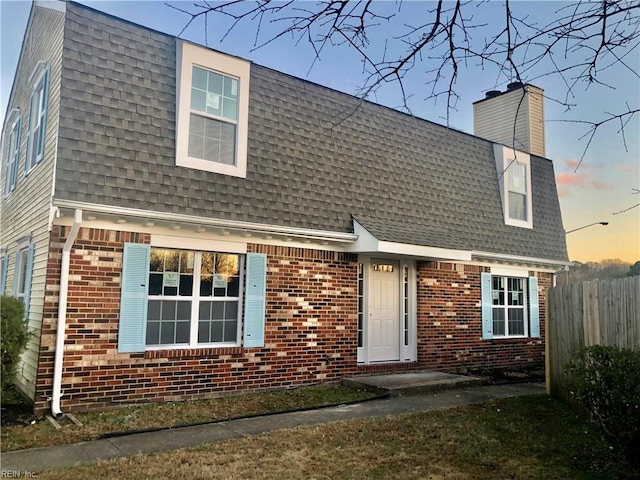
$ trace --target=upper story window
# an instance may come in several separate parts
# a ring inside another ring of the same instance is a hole
[[[15,190],[17,182],[18,165],[20,153],[20,138],[22,118],[19,110],[13,109],[8,118],[9,132],[8,137],[6,137],[7,150],[5,179],[6,179],[4,191],[5,196],[9,194]]]
[[[516,220],[527,221],[527,212],[526,165],[515,161],[507,168],[508,189],[509,218]]]
[[[48,97],[49,69],[44,62],[39,62],[30,79],[34,85],[30,103],[27,146],[27,154],[25,162],[25,172],[27,173],[40,162],[44,157],[45,134],[46,128],[46,121],[48,106]]]
[[[501,197],[505,224],[529,229],[533,228],[532,214],[531,171],[530,155],[499,144],[494,144],[494,153]]]
[[[194,45],[179,40],[177,44],[177,94],[176,165],[234,176],[245,177],[247,157],[248,104],[250,64],[249,62]]]

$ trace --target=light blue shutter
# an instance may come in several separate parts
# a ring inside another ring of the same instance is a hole
[[[246,256],[246,287],[244,321],[244,334],[243,345],[248,348],[253,347],[260,347],[264,346],[264,334],[266,291],[266,279],[267,257],[265,254],[248,253]]]
[[[482,298],[481,302],[482,308],[482,339],[493,339],[493,318],[492,287],[491,273],[482,272],[481,275],[481,292]]]
[[[118,352],[141,352],[145,350],[146,336],[147,304],[147,289],[150,249],[149,245],[141,244],[125,243],[124,247],[120,313],[118,341]]]
[[[27,263],[25,273],[25,290],[24,294],[25,316],[25,321],[28,321],[29,316],[30,298],[32,278],[33,266],[34,260],[35,244],[30,244],[28,250]]]
[[[39,138],[35,141],[37,142],[36,163],[40,162],[44,156],[44,146],[46,135],[46,123],[48,108],[48,95],[49,77],[50,69],[48,66],[44,74],[42,91],[43,99],[43,109],[41,113],[40,127]]]
[[[5,294],[6,283],[8,270],[9,256],[5,254],[1,259],[0,282],[0,296]]]
[[[21,250],[18,250],[15,255],[15,262],[13,280],[12,292],[12,296],[15,297],[17,296],[18,280],[20,261],[20,256]]]
[[[540,336],[539,314],[538,279],[537,277],[529,277],[529,294],[530,316],[530,336],[533,338],[539,338]]]

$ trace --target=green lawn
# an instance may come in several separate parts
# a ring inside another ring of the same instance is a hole
[[[640,477],[639,471],[634,473],[618,451],[612,448],[598,430],[558,401],[542,395],[499,400],[473,406],[414,414],[344,422],[312,427],[303,427],[167,453],[114,460],[95,465],[39,473],[38,478],[55,479],[218,479],[395,479],[576,479],[629,480]]]

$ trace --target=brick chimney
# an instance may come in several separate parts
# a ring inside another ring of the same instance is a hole
[[[487,92],[484,99],[474,102],[474,134],[485,139],[524,151],[538,156],[545,157],[544,94],[543,89],[530,84],[523,84],[519,82],[509,83],[505,92],[495,90]],[[514,136],[514,123],[515,125],[515,139]]]

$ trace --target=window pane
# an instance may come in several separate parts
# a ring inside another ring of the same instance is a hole
[[[207,90],[207,83],[208,71],[204,69],[194,66],[192,72],[192,87],[202,90]]]
[[[511,308],[508,310],[509,322],[509,335],[524,335],[524,308]]]
[[[220,319],[220,320],[225,318],[224,313],[224,302],[218,302],[213,302],[212,307],[212,314],[211,318],[214,319]]]
[[[493,308],[493,336],[505,336],[505,326],[504,309],[500,308]]]
[[[211,302],[200,302],[199,307],[199,320],[207,320],[211,319]]]
[[[204,156],[204,137],[199,135],[191,134],[189,136],[188,152],[188,156],[195,158],[200,158],[201,160]]]
[[[156,249],[151,249],[150,256],[150,272],[162,272],[164,267],[164,250]]]
[[[161,302],[156,300],[149,300],[148,303],[148,307],[147,316],[148,320],[160,320],[161,304]]]
[[[229,119],[233,120],[237,120],[238,114],[237,116],[238,104],[237,100],[232,100],[224,97],[223,103],[222,116]]]
[[[176,327],[176,343],[189,343],[190,339],[190,324],[187,320],[187,322],[177,322]]]
[[[176,301],[161,301],[161,320],[175,320],[176,316]]]
[[[526,210],[526,195],[521,194],[509,191],[509,217],[513,219],[527,221]]]
[[[227,296],[232,297],[238,297],[239,295],[239,290],[240,282],[239,277],[235,276],[229,278],[227,288]]]
[[[223,93],[223,76],[217,73],[213,72],[208,72],[209,76],[208,77],[208,91],[222,95]]]
[[[228,342],[232,342],[236,341],[237,331],[237,321],[230,321],[228,322],[224,322],[224,336],[223,341]]]
[[[147,324],[146,345],[158,345],[160,342],[160,322],[153,322],[149,321]]]
[[[161,331],[160,336],[160,344],[175,344],[175,322],[162,322],[160,327]]]
[[[213,277],[210,275],[206,275],[208,276],[203,275],[202,277],[201,275],[200,286],[200,295],[203,296],[209,297],[212,295],[213,287]]]
[[[181,301],[177,302],[177,306],[176,319],[181,320],[190,320],[191,316],[191,301]]]
[[[231,319],[237,319],[238,315],[238,302],[236,301],[228,301],[223,303],[225,303],[225,313],[224,318],[228,320]]]
[[[210,335],[210,342],[223,342],[223,321],[212,321],[210,325],[211,330]]]
[[[233,99],[238,99],[238,80],[233,78],[228,77],[224,76],[224,86],[223,95],[228,98]]]
[[[192,89],[191,100],[191,109],[200,111],[205,112],[206,110],[206,103],[207,95],[205,91],[200,90]]]
[[[205,322],[201,321],[200,323],[199,321],[198,332],[198,342],[201,343],[209,343],[210,341],[209,335],[210,329],[210,322],[208,321]]]
[[[179,294],[181,296],[193,296],[193,275],[180,275],[180,279]]]
[[[522,194],[526,194],[526,166],[523,164],[517,162],[513,162],[509,167],[508,176],[508,190],[514,192]]]

